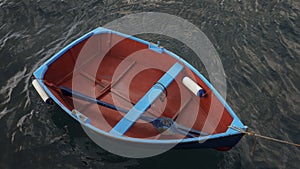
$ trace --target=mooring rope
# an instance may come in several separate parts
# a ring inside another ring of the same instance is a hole
[[[264,136],[251,131],[252,132],[245,131],[240,128],[239,128],[235,126],[229,126],[229,128],[231,128],[245,134],[250,136],[254,136],[255,140],[257,137],[261,138],[277,142],[291,145],[295,146],[300,147],[300,144],[295,143],[287,141],[274,138],[268,136]]]

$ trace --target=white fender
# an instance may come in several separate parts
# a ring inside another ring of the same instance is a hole
[[[198,85],[198,84],[188,77],[184,77],[182,80],[182,82],[184,85],[186,87],[194,94],[197,96],[201,97],[205,96],[206,93],[203,88]]]
[[[44,90],[42,86],[40,84],[37,79],[34,79],[32,82],[32,84],[42,99],[43,101],[47,103],[51,103],[51,99]]]

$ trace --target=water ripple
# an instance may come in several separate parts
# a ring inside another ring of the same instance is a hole
[[[230,1],[216,0],[212,1],[174,0],[170,1],[154,0],[149,1],[129,0],[106,0],[102,1],[92,0],[87,2],[47,1],[0,1],[0,55],[1,59],[0,68],[1,75],[0,80],[0,136],[1,150],[8,152],[0,156],[0,168],[15,168],[20,167],[13,159],[23,159],[19,162],[24,164],[24,168],[41,167],[56,163],[52,168],[113,168],[126,168],[134,166],[142,168],[151,167],[152,161],[148,164],[143,164],[143,160],[123,159],[113,155],[96,146],[82,133],[81,128],[58,108],[45,105],[38,96],[30,84],[33,71],[54,54],[78,37],[90,30],[127,14],[145,11],[164,12],[176,15],[188,20],[203,30],[216,47],[223,62],[228,84],[228,101],[237,114],[245,124],[258,133],[295,142],[300,141],[299,132],[300,110],[299,106],[300,86],[300,24],[299,20],[300,12],[300,1],[246,1],[236,0]],[[222,153],[222,157],[218,157],[216,151],[210,151],[213,159],[220,162],[218,166],[214,165],[210,168],[299,168],[300,150],[294,147],[273,143],[259,139],[253,157],[249,156],[254,140],[250,137],[244,137],[235,148],[228,152]],[[169,167],[178,168],[173,162],[177,158],[184,162],[189,162],[179,153],[172,158],[157,158],[157,163],[167,163]],[[183,49],[171,41],[162,44],[170,49],[174,48],[179,55],[187,56],[191,53],[184,53]],[[207,154],[192,150],[187,156],[203,158]],[[186,59],[202,71],[201,64],[191,57]],[[41,159],[31,164],[32,159]],[[201,166],[205,167],[209,161]]]
[[[14,76],[7,80],[7,81],[6,85],[1,88],[0,91],[0,95],[3,95],[4,97],[2,102],[1,100],[2,104],[6,104],[11,100],[11,96],[13,91],[18,84],[24,79],[24,75],[25,75],[27,69],[26,68],[25,66],[24,69],[21,71],[17,72]]]
[[[6,115],[6,114],[11,112],[15,110],[15,108],[7,109],[7,107],[5,107],[0,113],[0,119]]]

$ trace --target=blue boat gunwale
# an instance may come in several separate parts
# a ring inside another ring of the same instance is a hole
[[[106,132],[94,126],[89,123],[85,123],[79,119],[76,115],[73,115],[71,111],[67,108],[57,99],[43,82],[43,78],[47,70],[49,65],[51,64],[66,52],[73,47],[79,43],[94,35],[101,34],[110,33],[118,35],[147,45],[153,47],[153,43],[134,37],[135,36],[125,34],[108,29],[101,27],[95,29],[80,37],[62,49],[57,53],[40,66],[33,74],[45,91],[53,100],[57,104],[67,113],[82,125],[95,132],[105,135],[105,136],[121,140],[133,142],[148,143],[152,144],[155,143],[163,144],[184,143],[199,141],[199,143],[206,140],[211,139],[216,139],[229,136],[235,135],[239,135],[244,134],[233,129],[228,128],[226,132],[214,134],[211,135],[192,138],[177,139],[163,140],[145,139],[128,137],[124,136],[112,135],[108,132]],[[185,65],[197,75],[211,90],[217,97],[233,118],[231,126],[235,126],[242,129],[246,131],[247,127],[243,124],[227,103],[214,87],[210,83],[201,73],[186,61],[182,58],[170,51],[162,47],[156,47],[161,49],[161,51],[166,53]]]

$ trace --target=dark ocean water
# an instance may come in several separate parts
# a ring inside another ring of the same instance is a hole
[[[300,1],[292,0],[247,1],[233,0],[229,1],[219,0],[211,0],[197,1],[193,0],[175,1],[151,0],[146,1],[130,0],[119,1],[115,0],[65,1],[28,1],[1,0],[0,6],[0,168],[6,169],[19,168],[126,168],[134,169],[139,168],[212,168],[228,169],[251,168],[300,168],[300,149],[295,147],[258,139],[256,148],[252,157],[249,154],[253,145],[253,138],[245,137],[231,150],[226,153],[208,149],[194,150],[172,150],[158,156],[144,159],[131,159],[117,156],[107,152],[92,142],[86,135],[78,124],[64,113],[58,106],[52,106],[44,104],[32,87],[30,78],[34,70],[47,59],[78,37],[93,29],[126,15],[141,12],[162,12],[182,17],[197,26],[206,34],[218,51],[223,64],[227,80],[227,100],[229,104],[246,125],[258,133],[294,142],[300,143]],[[176,44],[165,40],[162,45],[181,56],[189,54],[189,50],[180,51]],[[194,59],[192,52],[188,57],[184,58],[201,70],[201,63]]]

